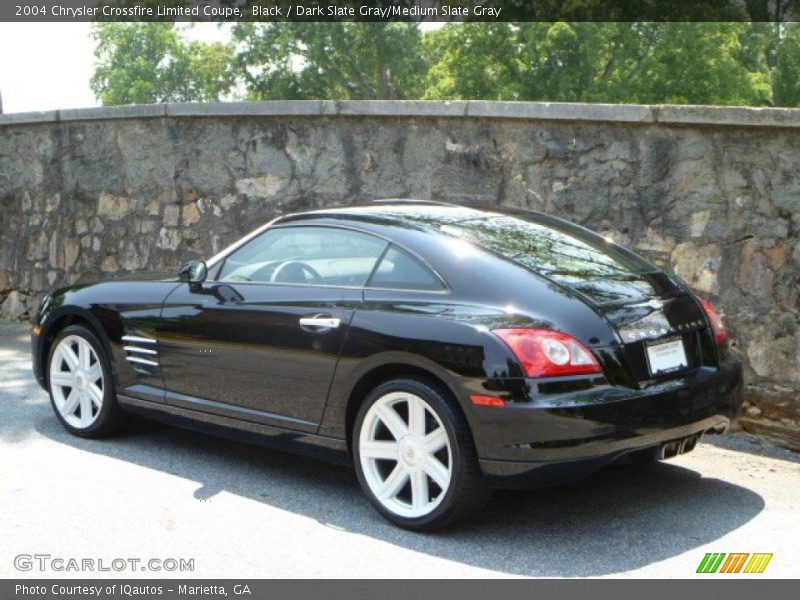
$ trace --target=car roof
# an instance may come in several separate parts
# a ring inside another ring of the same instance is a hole
[[[529,219],[538,220],[548,220],[548,215],[530,210],[492,205],[461,205],[422,199],[384,199],[365,204],[325,208],[290,214],[278,219],[277,223],[314,220],[334,220],[341,223],[348,221],[365,225],[400,225],[430,232],[440,232],[441,225],[448,223],[485,219],[489,213],[523,216]]]
[[[319,225],[357,228],[372,233],[389,240],[424,257],[435,247],[444,244],[449,237],[442,229],[442,225],[457,220],[463,221],[472,218],[486,218],[488,211],[477,208],[428,200],[414,199],[383,199],[364,204],[328,207],[286,214],[278,217],[235,242],[207,261],[209,265],[216,265],[226,256],[270,227],[290,225]],[[490,207],[497,210],[501,207]]]

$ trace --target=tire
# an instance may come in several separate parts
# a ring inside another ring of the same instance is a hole
[[[125,416],[117,402],[110,361],[97,335],[90,329],[81,325],[71,325],[62,330],[55,338],[50,351],[46,367],[49,395],[54,412],[65,429],[74,435],[87,438],[98,438],[111,436],[121,431],[125,423]]]
[[[375,388],[363,402],[357,414],[351,443],[356,471],[361,488],[375,509],[387,520],[400,527],[414,531],[428,531],[441,528],[471,516],[484,506],[491,493],[483,478],[471,434],[463,414],[446,392],[430,382],[420,379],[405,378],[389,381]]]

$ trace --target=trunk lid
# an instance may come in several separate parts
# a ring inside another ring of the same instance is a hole
[[[628,375],[615,383],[627,383],[642,387],[671,378],[684,376],[691,371],[713,362],[713,339],[704,313],[696,300],[667,274],[660,271],[603,277],[579,277],[552,273],[543,275],[574,293],[606,319],[619,336],[624,351],[616,358]],[[652,354],[662,344],[680,339],[685,356],[685,365],[672,367],[664,371],[658,370],[652,363]]]
[[[602,236],[567,221],[538,213],[486,213],[442,226],[444,232],[470,241],[550,281],[578,297],[606,320],[619,337],[623,350],[617,357],[619,365],[627,375],[621,378],[625,383],[643,386],[665,378],[683,376],[689,371],[711,363],[715,357],[713,342],[704,312],[697,301],[678,281],[643,258]],[[656,343],[682,340],[686,364],[666,371],[651,367],[652,354],[647,350]],[[620,369],[609,369],[616,374]],[[618,374],[609,379],[620,379]]]

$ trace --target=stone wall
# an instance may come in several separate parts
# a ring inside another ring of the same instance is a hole
[[[0,317],[23,320],[33,315],[39,295],[52,287],[144,269],[172,268],[188,258],[209,256],[249,230],[282,212],[387,197],[416,197],[463,203],[484,202],[526,206],[564,216],[630,245],[677,274],[721,308],[746,368],[749,396],[742,421],[745,428],[800,447],[800,310],[800,110],[473,102],[320,102],[160,105],[0,116]]]

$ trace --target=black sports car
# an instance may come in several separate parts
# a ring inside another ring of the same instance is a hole
[[[181,424],[353,461],[363,491],[381,514],[397,525],[416,530],[438,528],[479,509],[495,486],[534,486],[575,481],[614,461],[652,462],[692,450],[702,434],[725,432],[743,400],[741,365],[726,351],[726,330],[710,305],[672,276],[602,236],[555,217],[529,211],[493,207],[485,210],[423,201],[382,201],[368,206],[325,209],[279,217],[209,260],[185,264],[177,278],[97,283],[58,290],[43,300],[32,338],[34,371],[66,430],[87,438],[118,432],[128,412],[142,412]]]

